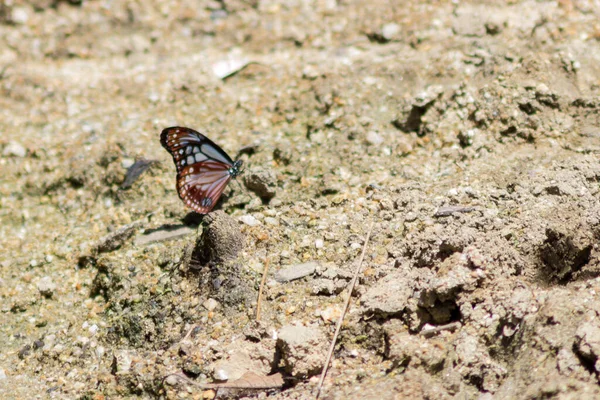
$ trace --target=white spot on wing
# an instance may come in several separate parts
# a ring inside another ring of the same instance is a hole
[[[208,144],[203,144],[202,147],[202,152],[211,158],[226,164],[230,164],[230,161],[226,159],[223,155],[212,146]]]
[[[204,161],[207,160],[207,157],[202,153],[199,152],[195,154],[195,161],[198,162]]]
[[[187,157],[187,162],[188,164],[192,164],[196,161],[194,161],[194,157],[190,155],[190,156]]]

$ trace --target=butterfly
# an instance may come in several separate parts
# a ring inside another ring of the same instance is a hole
[[[222,194],[229,181],[241,173],[242,160],[233,161],[229,155],[216,144],[202,134],[192,129],[184,127],[169,127],[162,131],[160,141],[163,147],[172,155],[177,170],[176,186],[180,199],[189,207],[200,214],[206,214],[211,211]]]

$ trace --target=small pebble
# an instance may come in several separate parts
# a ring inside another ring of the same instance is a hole
[[[45,256],[45,260],[47,263],[51,263],[53,260],[54,259],[52,255],[47,255]]]
[[[216,300],[212,298],[208,298],[203,304],[203,305],[208,311],[212,311],[216,309],[219,305],[219,302]]]
[[[152,103],[157,103],[160,99],[160,95],[158,93],[154,92],[148,95],[148,100]]]
[[[223,369],[220,368],[215,370],[213,376],[216,380],[221,381],[226,381],[229,379],[229,375],[226,373],[228,372]]]
[[[406,214],[405,219],[406,222],[412,222],[416,220],[418,216],[417,213],[413,212],[410,212]]]
[[[302,74],[303,78],[307,79],[312,80],[316,79],[319,75],[318,71],[314,66],[310,65],[306,65],[302,71]]]
[[[341,308],[337,306],[333,305],[332,305],[323,310],[320,311],[320,316],[323,320],[325,322],[330,323],[338,320],[341,315]]]
[[[37,288],[41,295],[48,298],[52,297],[56,289],[56,285],[49,276],[44,276],[37,284]]]
[[[131,158],[124,158],[121,163],[121,164],[124,169],[127,169],[132,166],[135,162],[135,160]]]
[[[369,144],[377,146],[380,145],[384,142],[384,138],[376,132],[374,131],[369,131],[366,136],[366,140]]]
[[[121,375],[130,371],[132,363],[132,355],[129,351],[125,350],[116,350],[114,356],[114,362],[116,373],[117,375]]]
[[[252,227],[259,225],[260,225],[260,221],[255,218],[254,216],[250,215],[244,215],[239,217],[239,221],[240,221],[245,224]]]
[[[265,217],[264,221],[265,221],[266,224],[274,226],[278,226],[279,225],[279,221],[275,218],[271,217]]]
[[[315,262],[306,262],[308,263],[294,265],[279,271],[275,275],[275,279],[279,282],[286,282],[294,280],[299,279],[312,274],[316,271],[318,264]]]
[[[383,38],[389,41],[395,38],[395,37],[400,31],[400,26],[397,24],[393,23],[389,23],[385,25],[382,28],[381,34]]]
[[[315,247],[318,249],[320,249],[324,247],[324,241],[322,239],[319,239],[315,240]]]
[[[15,7],[12,11],[11,20],[16,24],[25,24],[28,22],[29,18],[29,14],[27,9],[23,7]]]

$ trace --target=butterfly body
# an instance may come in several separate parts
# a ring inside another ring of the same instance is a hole
[[[214,207],[230,180],[241,173],[242,160],[233,161],[221,148],[205,136],[195,130],[184,127],[170,127],[162,131],[160,140],[162,145],[172,156],[177,170],[176,186],[180,199],[189,207],[201,214],[207,214]]]

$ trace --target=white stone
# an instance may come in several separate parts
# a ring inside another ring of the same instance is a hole
[[[219,302],[214,299],[210,298],[203,303],[203,305],[208,311],[212,311],[218,307],[219,306]]]
[[[384,138],[376,132],[374,131],[369,131],[366,136],[366,139],[369,144],[376,145],[376,146],[381,144],[384,142]]]
[[[12,11],[11,20],[16,24],[26,24],[29,19],[29,15],[28,10],[24,7],[15,7]]]
[[[388,41],[394,39],[396,35],[400,32],[400,27],[398,24],[392,23],[388,23],[382,27],[381,35]]]
[[[46,277],[41,278],[37,285],[38,290],[43,296],[47,297],[51,297],[56,289],[56,285],[49,276],[44,276]]]
[[[124,158],[121,163],[121,166],[125,169],[127,169],[132,166],[135,162],[135,160],[131,158]]]
[[[239,221],[247,225],[252,227],[260,225],[260,221],[255,218],[254,216],[250,215],[243,215],[239,217]]]
[[[3,151],[3,156],[25,157],[27,152],[25,148],[19,143],[14,141],[10,141],[6,146]]]
[[[274,226],[278,226],[279,225],[279,221],[275,218],[271,217],[265,217],[264,221],[266,224]]]

